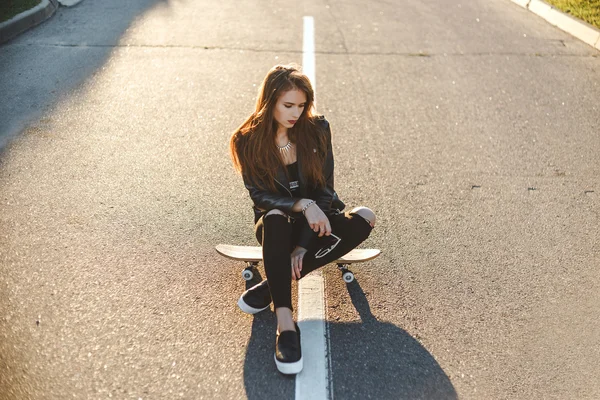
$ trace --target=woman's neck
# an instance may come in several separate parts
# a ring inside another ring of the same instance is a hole
[[[287,128],[281,128],[277,130],[276,138],[276,142],[280,147],[284,146],[289,142]]]

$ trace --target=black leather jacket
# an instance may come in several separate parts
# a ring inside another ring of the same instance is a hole
[[[306,183],[303,176],[299,157],[298,158],[298,166],[300,193],[301,197],[293,197],[289,189],[289,182],[283,167],[279,168],[276,175],[275,184],[278,189],[277,193],[260,189],[244,176],[244,183],[254,204],[255,223],[267,212],[274,209],[278,209],[284,212],[304,225],[297,244],[302,247],[307,248],[310,241],[316,234],[311,229],[302,213],[292,211],[293,205],[302,198],[309,198],[315,200],[319,208],[328,216],[344,209],[345,205],[338,197],[334,189],[334,163],[329,122],[321,115],[315,122],[322,127],[324,132],[327,136],[327,154],[323,169],[326,183],[324,187],[308,191]]]

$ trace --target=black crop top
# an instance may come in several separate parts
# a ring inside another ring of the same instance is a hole
[[[289,178],[289,189],[293,196],[298,196],[300,191],[298,177],[299,176],[298,172],[298,168],[297,161],[293,163],[286,166]]]

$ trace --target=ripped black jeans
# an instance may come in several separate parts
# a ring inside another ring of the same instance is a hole
[[[307,220],[303,218],[290,221],[286,215],[272,214],[267,216],[263,215],[257,222],[255,226],[256,237],[263,249],[263,262],[272,298],[275,308],[286,307],[293,309],[291,303],[291,285],[292,281],[291,260],[291,253],[296,246],[297,240],[303,224],[307,224]],[[335,214],[329,217],[333,234],[340,238],[340,242],[331,248],[335,241],[325,236],[320,238],[316,235],[310,243],[303,258],[301,276],[302,277],[328,263],[335,261],[355,248],[367,238],[373,229],[368,221],[359,215],[354,213],[347,212]]]

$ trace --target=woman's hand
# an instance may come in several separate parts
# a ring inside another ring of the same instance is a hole
[[[311,229],[317,233],[319,237],[324,235],[329,236],[331,233],[331,226],[329,220],[325,214],[318,206],[315,202],[306,209],[304,214]]]
[[[307,251],[304,247],[297,246],[291,254],[292,276],[292,280],[297,280],[301,278],[302,263],[304,255]]]

